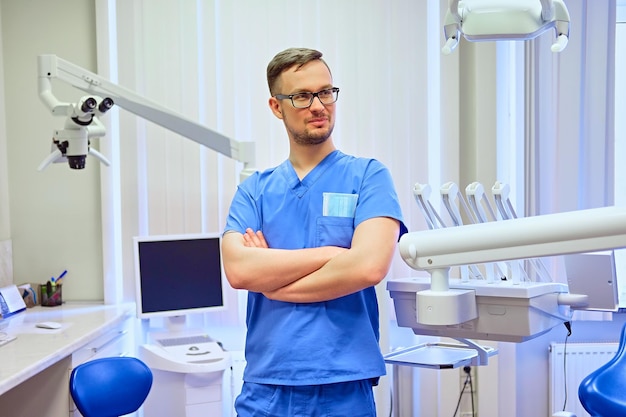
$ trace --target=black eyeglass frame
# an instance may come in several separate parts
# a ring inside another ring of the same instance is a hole
[[[335,103],[338,99],[338,94],[340,90],[338,87],[333,87],[331,88],[324,89],[314,93],[310,92],[304,92],[296,93],[288,95],[278,94],[274,95],[275,98],[280,99],[290,99],[291,103],[294,108],[309,108],[313,104],[313,100],[317,97],[323,105],[329,105]],[[293,97],[304,94],[312,94],[309,104],[305,106],[296,106],[293,100]],[[329,103],[325,103],[319,98],[319,94],[327,91],[331,91],[335,97],[334,101]]]

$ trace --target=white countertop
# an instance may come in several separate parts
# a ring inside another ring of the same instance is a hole
[[[35,307],[0,321],[0,331],[17,336],[16,340],[0,347],[0,396],[4,393],[79,349],[110,330],[129,317],[133,313],[132,305],[107,305],[91,303],[68,303],[55,307]],[[53,321],[61,323],[62,327],[54,330],[37,328],[35,324],[44,321]]]

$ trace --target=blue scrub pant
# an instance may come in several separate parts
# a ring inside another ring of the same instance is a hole
[[[257,384],[244,382],[241,393],[234,404],[238,417],[376,417],[376,412],[371,379],[348,382],[309,386],[284,386]]]

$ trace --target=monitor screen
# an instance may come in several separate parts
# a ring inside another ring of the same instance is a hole
[[[189,314],[220,310],[224,308],[223,279],[220,248],[220,236],[216,234],[187,234],[183,235],[173,235],[134,237],[134,250],[137,316],[141,318],[183,316]]]
[[[588,305],[579,309],[584,310],[617,311],[619,307],[618,298],[618,284],[616,278],[616,271],[614,253],[613,251],[603,251],[599,252],[577,253],[576,254],[564,255],[564,259],[569,292],[573,294],[583,294],[588,296]]]

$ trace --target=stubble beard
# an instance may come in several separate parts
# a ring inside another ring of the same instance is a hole
[[[327,128],[323,129],[316,129],[312,130],[307,128],[301,131],[298,131],[294,129],[289,129],[290,135],[294,143],[298,145],[305,146],[312,146],[321,144],[328,140],[331,136],[334,128],[334,124],[329,119],[329,124]]]
[[[318,145],[325,142],[331,136],[332,130],[330,127],[329,129],[322,131],[312,132],[308,131],[300,132],[292,132],[292,138],[295,143],[299,145],[308,146]]]

